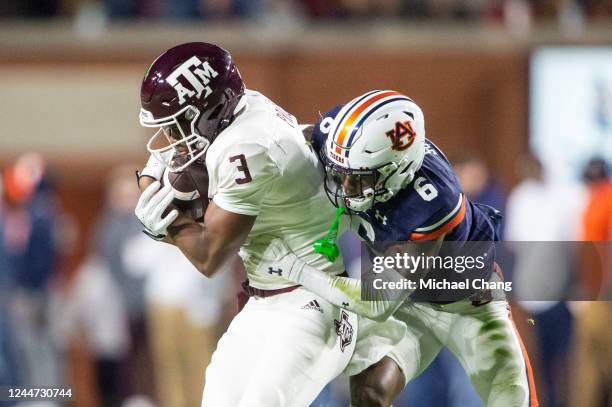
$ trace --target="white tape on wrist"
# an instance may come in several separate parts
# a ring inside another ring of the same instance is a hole
[[[162,177],[169,161],[174,153],[173,151],[168,151],[161,154],[164,161],[163,163],[159,158],[152,154],[150,155],[148,160],[144,168],[140,174],[142,176],[148,176],[156,180],[161,180]]]

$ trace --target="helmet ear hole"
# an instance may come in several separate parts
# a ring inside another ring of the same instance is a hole
[[[194,109],[190,109],[185,112],[185,119],[190,120],[192,120],[196,115],[196,111]]]

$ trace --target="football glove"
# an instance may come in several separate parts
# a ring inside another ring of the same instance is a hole
[[[178,215],[178,211],[174,209],[164,216],[164,212],[172,202],[174,198],[174,192],[170,184],[160,189],[161,185],[159,181],[155,181],[144,190],[139,199],[135,209],[135,214],[144,227],[143,232],[155,240],[163,240],[167,235],[167,229],[174,221]]]

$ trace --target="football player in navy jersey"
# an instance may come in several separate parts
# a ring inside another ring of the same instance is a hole
[[[413,100],[395,91],[371,91],[333,109],[322,117],[313,130],[310,142],[327,168],[326,191],[336,206],[344,208],[356,221],[354,228],[371,249],[372,255],[379,253],[380,242],[428,242],[427,255],[438,255],[443,242],[493,242],[498,240],[497,231],[501,215],[493,208],[469,201],[464,194],[453,168],[439,148],[426,138],[423,112]],[[267,255],[275,258],[285,278],[300,284],[337,305],[373,319],[383,320],[391,315],[407,324],[408,332],[402,343],[380,361],[351,379],[351,397],[353,406],[389,406],[406,384],[421,373],[445,345],[459,359],[485,406],[538,406],[530,364],[505,299],[492,296],[491,290],[471,288],[455,292],[456,298],[436,298],[431,289],[405,289],[399,297],[380,292],[377,297],[362,300],[362,280],[329,275],[303,263],[279,241],[269,247]],[[495,260],[494,244],[488,246],[488,259],[479,278],[486,282],[501,282],[500,272]],[[425,270],[427,279],[448,278],[448,270]],[[403,279],[395,270],[386,268],[387,278]],[[390,250],[401,250],[397,243]]]

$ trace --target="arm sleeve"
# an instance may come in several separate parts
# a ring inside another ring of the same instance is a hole
[[[301,269],[297,272],[292,272],[292,280],[337,306],[377,321],[383,321],[389,318],[404,302],[412,292],[412,290],[403,290],[401,296],[394,295],[390,300],[388,290],[378,290],[368,295],[368,300],[362,300],[362,282],[358,279],[330,275],[300,261]],[[387,274],[384,280],[397,282],[404,278],[400,274],[391,269],[387,269],[383,271]]]
[[[221,208],[234,213],[254,216],[258,215],[265,197],[277,176],[280,175],[280,171],[263,146],[257,145],[241,145],[233,148],[227,154],[223,154],[224,159],[219,163],[217,171],[218,177],[217,190],[212,200]]]
[[[383,321],[389,318],[419,287],[418,280],[426,276],[429,272],[428,268],[422,267],[416,273],[411,272],[407,279],[394,269],[387,267],[383,264],[383,270],[378,274],[374,274],[358,279],[331,275],[313,267],[302,261],[294,255],[295,259],[287,278],[292,281],[301,285],[335,305],[371,319],[378,321]],[[410,252],[416,250],[413,245],[406,246],[401,244],[388,247],[382,252],[369,247],[368,256],[392,256],[397,253]],[[417,250],[428,255],[436,255],[439,251],[444,238],[442,237],[424,247],[420,244]],[[384,288],[383,283],[392,284],[404,283],[401,290]],[[407,284],[408,280],[417,281],[417,284]],[[366,287],[362,283],[362,278],[366,278]],[[379,278],[381,284],[375,284]]]

